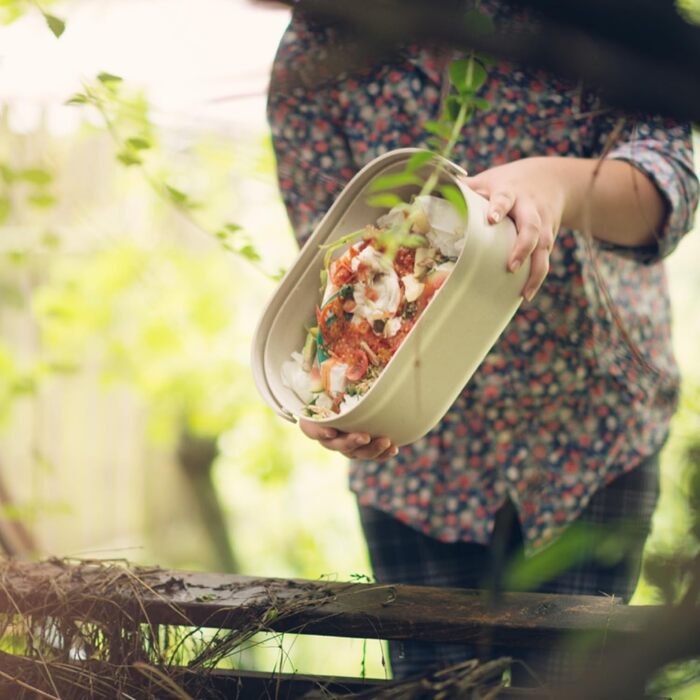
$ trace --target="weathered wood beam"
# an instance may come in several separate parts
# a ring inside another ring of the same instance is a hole
[[[0,696],[18,698],[51,697],[58,697],[66,699],[90,697],[94,700],[112,700],[116,689],[120,684],[123,697],[164,698],[191,697],[200,700],[221,700],[226,697],[241,700],[279,700],[349,698],[358,696],[364,699],[377,696],[381,692],[391,693],[391,697],[415,697],[417,679],[400,682],[381,679],[366,679],[317,675],[214,669],[195,671],[185,667],[131,666],[116,668],[100,662],[64,662],[48,666],[37,659],[0,653]],[[558,700],[566,695],[553,695],[551,688],[510,688],[501,688],[492,698],[500,700]],[[437,697],[426,692],[430,682],[424,682],[421,697]],[[638,695],[634,700],[665,700]],[[120,674],[119,682],[114,682],[115,671]],[[445,695],[451,698],[458,697],[454,691]],[[172,685],[165,684],[162,679],[171,679]]]
[[[37,564],[14,562],[0,571],[0,612],[42,615],[72,614],[94,620],[113,620],[122,615],[135,622],[240,629],[258,619],[263,629],[309,634],[392,639],[415,639],[455,642],[473,641],[534,647],[551,645],[566,635],[583,632],[614,637],[628,637],[641,633],[655,614],[653,608],[621,605],[616,599],[601,597],[552,595],[532,593],[504,593],[498,601],[489,601],[481,591],[410,586],[260,578],[206,573],[68,563],[56,560]]]

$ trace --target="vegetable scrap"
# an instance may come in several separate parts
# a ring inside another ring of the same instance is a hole
[[[308,330],[302,352],[294,352],[282,367],[282,380],[304,404],[304,412],[309,418],[324,419],[343,413],[355,406],[373,385],[451,272],[464,246],[466,222],[448,200],[430,195],[416,197],[412,205],[404,204],[396,206],[372,225],[335,243],[328,251],[321,276],[322,288],[321,302],[316,309],[315,324]],[[418,246],[399,245],[392,260],[385,249],[386,235],[402,226],[407,226]],[[344,251],[332,260],[338,250]]]

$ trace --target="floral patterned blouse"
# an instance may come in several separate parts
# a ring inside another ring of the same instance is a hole
[[[383,463],[352,461],[349,482],[362,504],[373,506],[442,541],[489,542],[496,511],[509,496],[518,510],[527,550],[542,546],[576,518],[596,490],[638,464],[662,446],[676,405],[679,379],[671,348],[669,299],[662,259],[691,227],[698,196],[689,127],[658,118],[628,116],[607,157],[628,161],[652,179],[667,202],[667,219],[656,246],[633,249],[588,243],[580,232],[561,229],[552,252],[550,273],[532,303],[525,302],[442,421],[422,440],[401,448],[397,456]],[[335,40],[333,29],[315,25],[297,14],[283,37],[273,69],[268,106],[281,190],[298,239],[303,243],[348,180],[367,162],[392,148],[426,146],[425,121],[437,117],[445,73],[427,50],[408,49],[391,61],[344,75],[322,74]],[[600,157],[622,115],[603,108],[596,95],[544,73],[502,63],[488,67],[488,80],[479,93],[492,105],[469,122],[452,157],[473,175],[495,165],[530,156]],[[504,10],[493,0],[481,4],[495,14]]]

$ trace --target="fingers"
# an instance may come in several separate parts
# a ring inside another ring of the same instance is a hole
[[[344,453],[346,457],[353,459],[370,460],[377,460],[382,461],[394,456],[398,453],[398,448],[391,443],[390,439],[383,437],[374,439],[365,446],[356,449],[348,453]]]
[[[535,206],[526,201],[522,203],[516,202],[511,212],[517,231],[517,238],[507,264],[508,269],[512,272],[516,272],[527,258],[530,257],[530,270],[528,279],[521,293],[527,301],[532,301],[547,275],[550,267],[549,260],[555,239],[553,225],[545,213],[541,214]]]
[[[521,295],[528,301],[532,301],[536,293],[543,282],[549,270],[549,252],[542,248],[538,247],[531,256],[530,274]]]
[[[340,432],[336,438],[330,439],[322,439],[318,440],[324,447],[331,450],[340,452],[345,455],[352,453],[356,450],[372,443],[372,437],[365,433],[344,433]]]
[[[476,176],[464,178],[462,182],[488,200],[487,221],[491,224],[496,224],[508,216],[514,221],[517,233],[516,239],[507,261],[507,269],[514,273],[530,258],[529,274],[521,293],[524,298],[531,301],[549,272],[550,256],[562,217],[565,195],[561,183],[551,176],[549,163],[544,159],[524,159],[492,168]]]
[[[544,223],[541,227],[537,245],[531,256],[530,271],[528,279],[522,291],[522,296],[528,301],[532,300],[548,274],[550,267],[550,254],[554,245],[555,235],[552,223]]]
[[[487,212],[487,219],[490,224],[496,224],[508,215],[514,206],[516,198],[513,190],[509,188],[501,188],[495,189],[490,186],[487,177],[476,176],[472,177],[462,178],[462,181],[475,192],[483,196],[489,200],[489,204]]]
[[[326,440],[334,438],[339,434],[337,430],[322,425],[314,421],[301,419],[300,418],[299,425],[303,433],[308,437],[314,440]]]
[[[511,191],[499,191],[492,193],[489,199],[489,205],[487,215],[488,223],[495,224],[504,219],[511,211],[515,203],[515,194]]]
[[[317,441],[327,449],[338,452],[351,459],[372,459],[381,461],[393,457],[398,453],[398,449],[389,438],[383,437],[372,438],[368,433],[346,433],[324,426],[313,421],[300,420],[300,428],[307,437]]]
[[[508,269],[512,272],[517,271],[523,263],[537,248],[543,233],[542,228],[542,221],[535,207],[522,203],[513,208],[512,213],[517,232],[517,237],[507,264]]]

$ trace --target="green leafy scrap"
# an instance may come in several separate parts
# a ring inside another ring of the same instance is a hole
[[[413,154],[408,161],[405,167],[408,172],[412,173],[435,158],[435,154],[430,151],[419,151]]]
[[[457,211],[460,217],[465,221],[466,221],[468,214],[468,208],[463,194],[457,186],[450,184],[446,184],[439,187],[438,190],[442,195]]]
[[[421,179],[410,171],[406,171],[397,173],[380,176],[376,178],[370,183],[369,190],[373,192],[409,185],[421,185]]]
[[[398,195],[391,193],[375,194],[367,199],[368,206],[380,208],[392,208],[403,203],[403,200]]]

